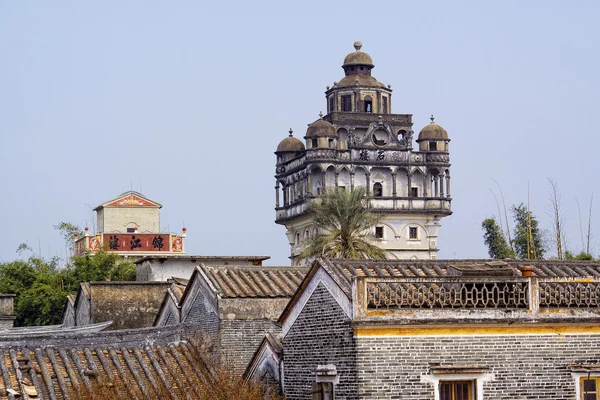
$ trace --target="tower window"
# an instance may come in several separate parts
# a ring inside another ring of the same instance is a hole
[[[388,98],[385,96],[383,96],[382,99],[382,112],[383,114],[387,114],[388,112]]]
[[[384,235],[384,229],[382,226],[379,226],[375,227],[375,238],[379,239],[383,239]]]
[[[409,227],[409,239],[418,239],[418,234],[417,236],[418,230],[417,232],[417,227]]]
[[[341,98],[341,110],[347,112],[348,112],[352,111],[351,100],[351,95],[342,95]]]
[[[328,142],[329,148],[335,148],[335,143],[334,139],[330,138],[329,137]]]
[[[383,193],[382,188],[382,184],[378,182],[373,185],[373,196],[376,197],[382,197]]]
[[[411,197],[418,197],[418,188],[416,187],[411,187]]]
[[[335,111],[334,108],[334,97],[332,97],[334,96],[330,97],[329,102],[329,112],[333,112]]]
[[[429,144],[429,150],[432,151],[437,151],[437,142],[433,141],[432,140]]]
[[[372,113],[372,98],[369,96],[365,96],[364,101],[364,112],[368,113]]]
[[[316,138],[312,138],[311,141],[311,148],[317,148],[318,146],[318,139]]]

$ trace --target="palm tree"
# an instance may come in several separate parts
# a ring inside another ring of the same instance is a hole
[[[380,220],[379,216],[369,210],[369,199],[364,188],[359,187],[349,191],[336,191],[330,190],[312,202],[310,208],[314,215],[316,234],[310,237],[300,258],[309,258],[319,256],[334,258],[359,259],[386,259],[387,252],[370,242],[373,228]]]

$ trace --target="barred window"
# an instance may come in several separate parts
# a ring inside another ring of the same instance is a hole
[[[409,239],[418,239],[418,234],[417,227],[409,227]]]
[[[329,382],[319,382],[313,383],[312,392],[312,400],[333,400],[334,398],[333,383]]]
[[[600,400],[600,377],[581,377],[581,400]]]
[[[341,98],[341,111],[345,111],[348,112],[352,111],[351,99],[351,95],[342,95]]]
[[[474,381],[440,381],[439,388],[440,400],[473,400],[473,391]]]

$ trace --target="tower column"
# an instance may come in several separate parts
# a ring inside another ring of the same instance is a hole
[[[276,208],[279,208],[280,201],[279,194],[279,190],[280,188],[278,180],[275,187],[276,201]]]
[[[445,177],[443,174],[439,176],[440,195],[440,197],[444,197],[444,185]]]
[[[408,173],[407,174],[407,192],[406,196],[409,197],[411,197],[412,187],[412,175]]]
[[[446,196],[449,197],[450,197],[450,176],[448,173],[446,176]]]
[[[428,174],[424,176],[423,181],[423,195],[424,197],[428,197],[429,195],[429,191],[431,187],[431,179],[429,174]]]
[[[396,173],[392,173],[391,175],[392,179],[392,196],[395,197],[397,196],[397,185],[396,178],[397,174]]]
[[[350,180],[351,190],[354,190],[354,186],[355,174],[356,173],[352,172],[350,174]]]
[[[322,187],[323,195],[326,189],[326,171],[323,171],[322,174],[321,179]]]
[[[433,175],[433,179],[435,187],[435,197],[439,197],[439,175],[435,175],[434,177]]]
[[[367,196],[370,196],[371,192],[370,183],[370,173],[366,173],[365,175],[366,181],[366,192]]]
[[[338,190],[339,178],[339,173],[337,172],[334,173],[335,181],[335,191],[337,194]]]

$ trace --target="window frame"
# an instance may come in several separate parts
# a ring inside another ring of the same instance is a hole
[[[474,393],[476,393],[476,380],[454,380],[439,380],[438,385],[438,391],[440,395],[440,400],[475,400]],[[455,389],[457,384],[467,384],[468,391],[466,399],[457,399],[455,395]],[[442,385],[450,385],[451,389],[450,398],[446,398],[442,397]]]
[[[374,182],[373,185],[373,197],[375,198],[379,198],[383,197],[383,184],[380,182]]]
[[[576,374],[576,400],[585,400],[585,394],[595,394],[596,400],[600,399],[600,375],[596,373],[597,374],[585,373]],[[596,382],[596,389],[594,393],[586,393],[584,390],[584,380],[592,380]]]
[[[457,373],[442,373],[431,371],[431,374],[421,376],[421,382],[425,383],[429,383],[433,385],[434,396],[434,400],[441,400],[439,389],[439,381],[473,381],[473,400],[478,400],[485,399],[483,388],[484,383],[494,380],[494,374],[486,371],[467,373],[455,372]]]
[[[418,227],[416,226],[409,226],[409,230],[408,239],[411,240],[419,240],[418,231]],[[413,234],[414,231],[414,236]]]
[[[384,226],[376,226],[375,229],[375,233],[374,235],[376,239],[384,239],[384,235],[385,229],[384,231]]]

